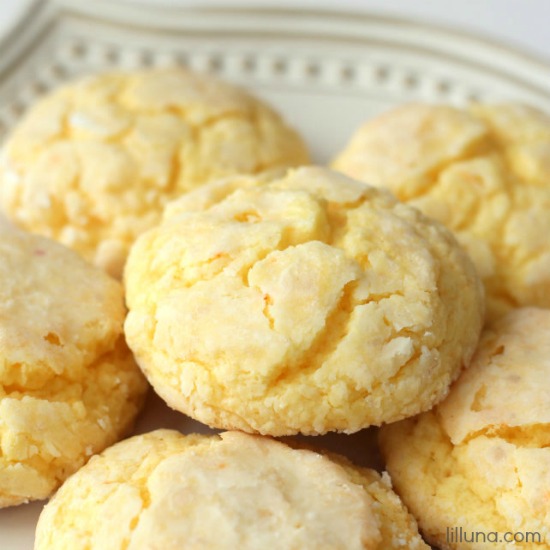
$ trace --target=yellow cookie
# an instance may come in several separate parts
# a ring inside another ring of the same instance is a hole
[[[268,182],[251,177],[217,182],[184,196],[167,210],[165,223],[141,236],[131,251],[125,273],[126,295],[130,310],[125,329],[130,347],[157,392],[173,407],[213,427],[274,435],[315,434],[338,430],[350,433],[374,424],[401,419],[429,408],[446,395],[448,387],[471,357],[477,343],[484,313],[481,286],[470,261],[447,229],[384,192],[320,167],[291,170],[285,177]]]
[[[121,285],[98,269],[91,266],[71,251],[53,241],[0,226],[0,508],[48,497],[62,481],[84,464],[91,455],[102,450],[128,431],[141,405],[146,388],[146,383],[125,344],[122,331],[125,312]]]
[[[184,192],[211,179],[237,173],[256,173],[274,168],[308,163],[308,157],[303,141],[268,106],[239,89],[208,76],[196,74],[182,68],[101,74],[65,86],[37,104],[26,116],[4,147],[0,164],[0,206],[18,224],[26,229],[60,241],[116,277],[120,276],[129,247],[139,234],[157,223],[164,204]]]
[[[72,550],[85,547],[89,550],[118,550],[157,549],[161,550],[210,549],[361,550],[428,549],[420,537],[415,523],[391,488],[387,474],[381,478],[375,471],[356,467],[338,457],[335,461],[315,452],[295,449],[270,439],[233,432],[210,436],[184,436],[175,431],[159,430],[117,444],[92,460],[65,484],[43,511],[38,524],[35,550]]]
[[[550,309],[520,308],[514,310],[485,332],[472,364],[453,386],[449,395],[434,411],[383,428],[381,432],[382,449],[387,459],[387,466],[398,491],[415,517],[428,540],[443,549],[492,550],[496,548],[510,550],[550,549]]]
[[[467,111],[450,107],[413,104],[396,109],[362,126],[333,163],[334,168],[376,186],[387,187],[400,199],[409,203],[451,228],[470,254],[486,286],[488,303],[488,317],[493,320],[513,307],[532,305],[550,308],[550,167],[550,117],[533,109],[516,105],[473,105]]]

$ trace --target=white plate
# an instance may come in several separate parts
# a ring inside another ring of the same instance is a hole
[[[450,31],[394,19],[360,15],[289,11],[216,10],[190,11],[179,8],[154,8],[102,0],[84,3],[80,0],[58,0],[35,3],[24,21],[0,44],[0,139],[5,135],[25,110],[41,94],[74,76],[96,70],[183,63],[199,70],[208,71],[245,86],[274,104],[307,139],[317,162],[326,162],[340,149],[356,126],[368,117],[401,102],[419,100],[462,104],[472,99],[495,101],[511,99],[531,103],[550,111],[550,67],[508,48]],[[0,550],[31,550],[35,523],[43,503],[37,503],[0,511]],[[362,465],[380,465],[373,444],[373,430],[366,430],[352,436],[330,435],[312,441],[343,453]],[[172,427],[188,433],[206,428],[167,408],[152,395],[137,428],[141,432],[158,427]]]

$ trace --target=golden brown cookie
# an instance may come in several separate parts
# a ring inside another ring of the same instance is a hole
[[[200,549],[255,550],[261,548],[293,550],[367,550],[428,549],[420,537],[415,523],[391,488],[387,474],[382,477],[372,470],[355,467],[343,459],[335,461],[317,452],[294,449],[271,439],[234,432],[211,436],[184,436],[175,431],[159,430],[117,444],[92,460],[66,483],[42,512],[37,529],[36,550],[71,550],[84,547],[90,550],[148,549],[171,550]]]
[[[125,343],[122,330],[125,312],[121,285],[65,247],[41,237],[0,226],[0,508],[48,497],[62,481],[86,462],[90,456],[114,442],[128,431],[141,405],[146,388],[146,383]]]
[[[443,398],[464,364],[468,364],[477,342],[484,313],[481,286],[471,262],[447,229],[382,191],[320,167],[292,170],[284,177],[269,181],[240,177],[208,185],[181,198],[167,210],[165,223],[141,236],[132,249],[125,272],[126,296],[130,311],[125,327],[129,344],[152,385],[170,406],[214,427],[274,435],[315,434],[336,431],[353,432],[374,424],[401,419],[427,409]]]
[[[116,72],[89,77],[63,87],[38,103],[24,118],[4,147],[0,164],[0,206],[18,224],[26,229],[60,241],[115,276],[119,278],[130,245],[139,234],[156,223],[166,202],[206,181],[236,173],[256,173],[274,168],[308,163],[308,156],[302,140],[271,108],[242,90],[206,75],[197,74],[182,68],[122,73]]]
[[[472,364],[453,386],[447,399],[430,412],[383,428],[381,432],[382,449],[387,461],[387,466],[398,492],[417,520],[426,538],[441,549],[510,550],[550,549],[550,309],[519,308],[506,315],[491,329],[485,331]]]
[[[533,109],[517,105],[473,105],[465,110],[444,106],[412,104],[398,108],[362,125],[333,163],[334,168],[376,186],[388,187],[400,200],[405,201],[451,228],[470,254],[486,286],[488,302],[488,317],[493,320],[513,307],[531,305],[550,308],[550,170],[550,116]]]

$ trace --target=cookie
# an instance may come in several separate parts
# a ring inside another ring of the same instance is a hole
[[[484,333],[471,367],[467,369],[452,388],[448,397],[434,411],[381,428],[381,442],[388,468],[398,492],[417,520],[427,540],[443,549],[491,549],[520,550],[550,548],[550,375],[550,309],[520,308],[512,311]],[[516,539],[504,540],[506,532]]]
[[[119,278],[130,245],[141,232],[155,225],[166,202],[209,180],[237,173],[255,173],[284,166],[307,164],[308,155],[302,140],[270,107],[236,87],[182,68],[129,72],[115,72],[89,77],[63,87],[38,103],[26,116],[3,148],[0,165],[0,207],[21,227],[62,242],[114,276]]]
[[[121,285],[65,247],[41,237],[0,226],[0,508],[48,497],[62,481],[86,462],[91,455],[104,449],[128,431],[141,405],[146,388],[146,382],[125,343],[123,333],[125,310]]]
[[[448,226],[471,255],[486,286],[489,319],[495,319],[512,308],[522,306],[550,307],[550,204],[550,117],[534,109],[518,105],[474,105],[464,110],[443,106],[412,104],[398,108],[371,121],[359,128],[347,146],[333,162],[334,168],[376,186],[388,187],[400,200],[405,201]]]
[[[372,470],[355,467],[342,458],[336,462],[316,452],[296,449],[270,439],[236,432],[227,432],[214,436],[183,435],[171,430],[158,430],[117,444],[93,459],[64,485],[43,511],[38,523],[35,550],[71,549],[85,547],[90,550],[154,548],[169,550],[198,548],[206,550],[274,548],[303,550],[416,549],[428,548],[419,536],[415,523],[389,485],[387,473],[383,478]]]
[[[125,326],[128,342],[147,377],[169,405],[212,427],[273,435],[319,434],[331,431],[355,432],[367,426],[404,418],[429,408],[446,395],[448,387],[471,357],[477,342],[483,318],[482,288],[471,262],[445,227],[424,217],[420,212],[395,200],[390,194],[323,168],[308,167],[290,171],[283,177],[267,181],[244,177],[213,183],[181,198],[167,210],[165,222],[141,236],[132,248],[125,273],[126,298],[130,309]]]

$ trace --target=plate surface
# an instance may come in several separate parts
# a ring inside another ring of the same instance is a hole
[[[181,64],[217,75],[246,87],[270,102],[306,137],[317,163],[327,162],[345,143],[352,131],[364,120],[396,104],[408,101],[446,102],[460,105],[471,100],[493,101],[514,100],[527,102],[550,111],[550,67],[505,47],[443,29],[383,17],[303,11],[219,10],[188,11],[177,8],[153,8],[102,0],[84,3],[77,0],[57,0],[35,3],[22,23],[0,44],[0,140],[6,135],[29,105],[45,92],[76,76],[98,70]],[[0,547],[4,550],[32,550],[35,523],[43,504],[37,503],[0,511]],[[358,464],[379,466],[372,429],[350,436],[335,434],[314,439],[313,442],[347,455]],[[136,429],[141,433],[158,427],[175,428],[185,432],[208,430],[203,426],[169,409],[152,394]]]

